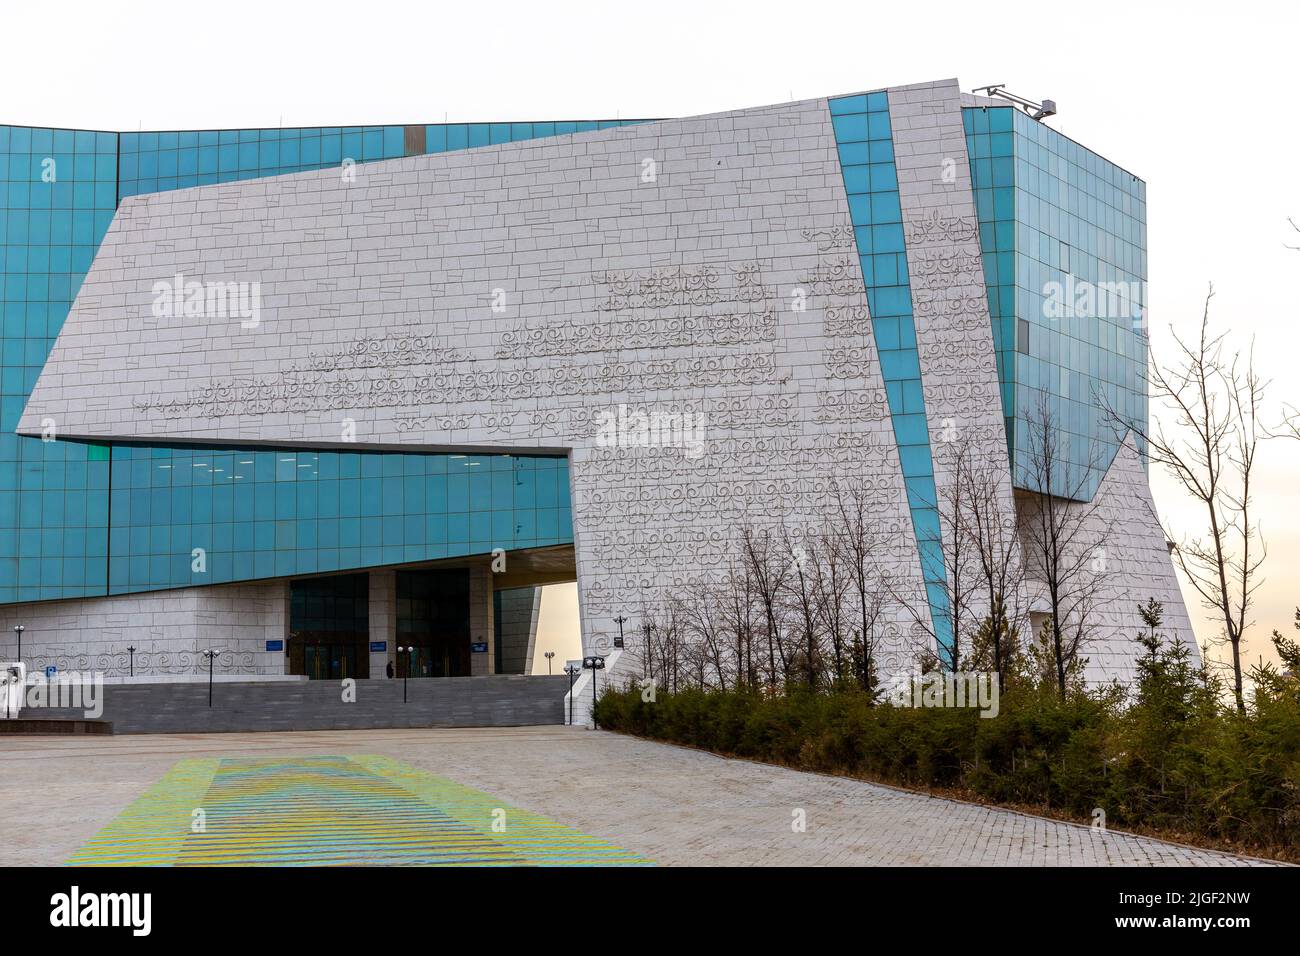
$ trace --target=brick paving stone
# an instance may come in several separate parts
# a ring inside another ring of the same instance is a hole
[[[1263,861],[900,790],[859,781],[789,770],[613,734],[566,727],[503,728],[168,735],[68,738],[10,738],[5,741],[0,816],[16,839],[10,850],[10,864],[59,865],[180,759],[190,757],[331,754],[384,754],[498,796],[503,800],[668,865],[1036,865],[1232,866],[1261,865]],[[805,811],[806,832],[794,831],[794,811]]]

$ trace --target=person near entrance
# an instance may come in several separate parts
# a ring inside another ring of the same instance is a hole
[[[387,678],[392,679],[395,674],[394,664],[391,660],[387,663],[386,670]]]

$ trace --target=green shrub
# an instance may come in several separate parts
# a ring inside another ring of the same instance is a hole
[[[816,694],[803,687],[775,697],[752,691],[683,690],[673,694],[660,691],[654,704],[642,700],[640,690],[606,690],[596,705],[598,721],[603,728],[807,770],[857,776],[910,786],[956,788],[995,802],[1046,807],[1087,820],[1095,807],[1104,809],[1109,825],[1163,830],[1292,854],[1300,849],[1300,686],[1293,677],[1259,674],[1255,700],[1245,716],[1222,704],[1218,683],[1192,665],[1185,647],[1149,648],[1132,691],[1072,689],[1062,697],[1053,686],[1021,681],[1002,691],[998,716],[987,720],[972,708],[912,708],[879,703],[850,686]]]

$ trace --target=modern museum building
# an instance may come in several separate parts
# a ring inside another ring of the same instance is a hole
[[[203,651],[219,647],[218,674],[379,678],[393,664],[417,677],[531,673],[542,586],[576,581],[584,651],[635,659],[643,616],[680,590],[727,575],[743,528],[804,526],[830,513],[847,485],[866,493],[896,594],[887,667],[911,667],[918,633],[951,640],[952,527],[943,516],[960,476],[958,447],[994,476],[994,506],[1020,532],[1045,493],[1079,515],[1094,566],[1108,572],[1093,598],[1089,679],[1131,675],[1142,602],[1163,602],[1166,633],[1191,642],[1191,627],[1149,489],[1145,448],[1123,422],[1147,422],[1145,182],[1047,125],[1048,109],[941,81],[682,119],[465,123],[296,129],[115,132],[0,126],[0,641],[20,636],[28,668],[179,677],[207,672]],[[1042,617],[1041,580],[1024,580],[1026,617]],[[1059,465],[1044,488],[1041,451],[1050,445]]]

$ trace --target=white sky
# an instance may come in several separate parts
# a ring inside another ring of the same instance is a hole
[[[542,602],[539,613],[532,674],[546,674],[548,665],[545,655],[546,651],[554,651],[555,657],[550,661],[551,673],[562,674],[565,662],[583,657],[579,621],[577,584],[551,584],[542,588]]]
[[[1297,372],[1300,252],[1288,251],[1288,215],[1300,219],[1300,126],[1295,98],[1300,4],[1096,1],[1051,7],[1041,2],[884,4],[803,2],[507,3],[325,2],[65,3],[6,4],[2,14],[5,54],[0,60],[0,123],[109,129],[230,128],[419,122],[683,116],[956,76],[966,90],[996,82],[1031,98],[1053,97],[1061,113],[1050,124],[1148,181],[1150,316],[1157,353],[1168,325],[1193,329],[1208,282],[1216,283],[1216,315],[1243,344],[1252,336],[1275,399],[1300,404]],[[1274,442],[1261,454],[1261,503],[1270,554],[1249,657],[1266,650],[1268,630],[1288,627],[1300,595],[1299,442]],[[1157,476],[1153,484],[1165,518],[1177,533],[1196,529],[1200,517],[1186,509],[1169,482]]]

